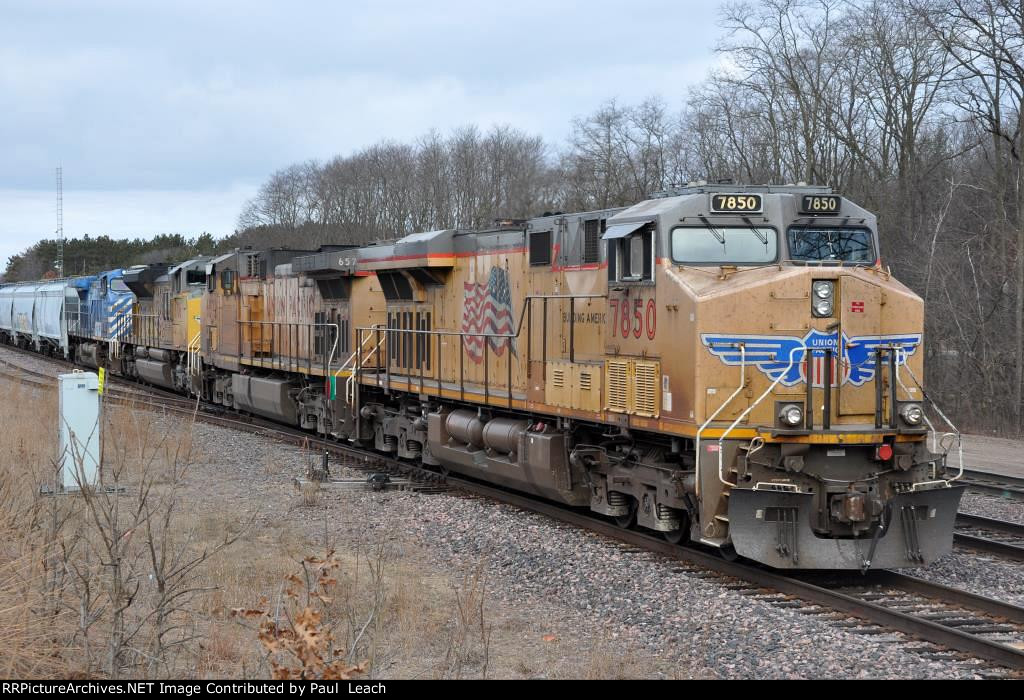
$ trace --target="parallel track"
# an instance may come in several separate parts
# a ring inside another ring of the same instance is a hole
[[[1017,670],[1024,670],[1024,608],[891,571],[873,571],[863,578],[858,575],[807,575],[791,576],[742,562],[730,562],[703,550],[671,544],[652,534],[620,528],[604,520],[554,504],[475,482],[448,477],[449,484],[592,531],[613,539],[764,588],[861,619],[884,628],[898,631],[937,645]]]
[[[1018,500],[1024,500],[1024,477],[1015,477],[972,469],[965,469],[962,481],[971,489],[983,493]]]
[[[961,546],[1018,560],[1024,560],[1024,526],[1018,523],[988,518],[960,512],[957,516],[954,542]]]
[[[124,380],[117,380],[106,400],[140,406],[147,405],[232,429],[261,434],[293,444],[318,447],[350,467],[370,472],[384,472],[411,477],[433,487],[443,485],[551,517],[643,550],[657,553],[686,564],[684,569],[737,580],[725,585],[740,592],[759,594],[769,589],[769,603],[792,604],[791,596],[805,602],[804,611],[813,614],[840,614],[865,621],[850,628],[854,632],[872,634],[891,629],[930,643],[919,650],[935,658],[951,658],[944,649],[1019,671],[1024,669],[1024,608],[891,571],[872,571],[865,577],[830,574],[792,576],[741,562],[731,562],[702,549],[671,544],[650,533],[623,529],[588,513],[467,479],[443,475],[365,449],[324,440],[297,429],[256,418],[239,419],[215,408],[157,389],[123,391]],[[52,376],[0,361],[0,374],[34,385],[52,387]],[[991,531],[997,525],[986,521],[985,526]],[[972,526],[982,527],[979,520],[971,520]]]

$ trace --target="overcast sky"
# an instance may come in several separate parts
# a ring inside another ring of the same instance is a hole
[[[298,161],[347,153],[382,139],[409,140],[433,128],[445,131],[460,125],[505,123],[556,142],[564,140],[571,118],[588,113],[609,97],[632,103],[656,93],[677,109],[688,86],[700,80],[715,62],[718,0],[593,0],[439,1],[435,2],[316,0],[165,2],[107,1],[0,0],[0,272],[8,256],[55,232],[55,167],[63,165],[65,235],[230,234],[241,206],[272,171]]]

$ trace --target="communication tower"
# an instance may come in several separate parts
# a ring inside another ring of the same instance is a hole
[[[56,169],[56,176],[57,198],[56,204],[57,224],[56,233],[59,240],[59,250],[57,264],[56,264],[59,279],[65,277],[64,250],[63,208],[62,187],[62,167],[58,166]]]

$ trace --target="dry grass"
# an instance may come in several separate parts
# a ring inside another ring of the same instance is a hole
[[[301,495],[304,507],[314,507],[320,505],[320,497],[321,487],[319,482],[311,481],[304,481],[301,485]]]
[[[587,651],[575,638],[546,642],[544,624],[528,604],[519,612],[493,603],[488,596],[483,561],[465,573],[439,569],[417,557],[418,548],[385,522],[378,530],[388,536],[362,536],[362,523],[346,521],[345,498],[318,488],[295,495],[288,482],[295,475],[267,456],[254,464],[266,486],[239,490],[233,475],[223,473],[217,459],[218,445],[201,446],[188,422],[115,406],[105,408],[104,480],[122,489],[121,493],[40,498],[38,486],[53,483],[55,397],[13,387],[0,407],[3,435],[0,439],[0,672],[6,677],[268,677],[275,669],[252,621],[231,614],[234,609],[258,610],[279,626],[296,614],[286,590],[311,553],[335,550],[332,591],[313,602],[319,625],[330,633],[346,664],[364,663],[367,678],[591,677],[608,678],[644,675],[651,665],[619,650],[600,647]],[[112,551],[118,556],[121,580],[116,586],[108,563]],[[247,519],[251,512],[262,515],[258,526]],[[130,599],[118,621],[112,613]],[[312,463],[318,457],[309,450],[303,461]],[[109,543],[112,532],[122,546]],[[182,594],[168,604],[169,593]]]
[[[105,410],[103,484],[112,491],[84,489],[81,495],[41,495],[41,487],[52,493],[56,479],[56,410],[54,394],[16,385],[8,388],[0,413],[4,431],[0,446],[0,649],[7,677],[116,677],[171,672],[181,664],[198,626],[190,618],[192,601],[205,591],[194,575],[195,560],[216,549],[207,541],[199,541],[180,507],[178,485],[196,456],[189,430],[155,429],[153,415],[127,409]]]
[[[325,628],[331,630],[349,663],[366,662],[365,673],[370,678],[405,677],[479,677],[486,665],[486,654],[474,637],[482,619],[482,589],[453,587],[449,578],[423,572],[423,567],[401,557],[395,542],[379,542],[347,545],[347,551],[334,553],[337,581],[327,601],[318,607]],[[286,605],[288,577],[302,563],[292,555],[309,543],[297,529],[287,528],[255,566],[239,560],[261,545],[256,541],[241,543],[209,566],[209,576],[219,582],[219,589],[210,596],[208,612],[218,627],[218,643],[234,652],[226,656],[212,647],[204,648],[201,669],[210,674],[235,674],[240,666],[263,676],[268,670],[260,649],[253,647],[253,625],[236,624],[232,627],[224,627],[234,609],[261,610],[276,620]]]
[[[39,415],[17,410],[29,400],[38,401],[42,414],[55,413],[55,397],[34,396],[31,389],[17,384],[8,392],[0,406],[0,423],[3,427],[3,438],[0,442],[0,545],[0,672],[6,677],[31,677],[62,673],[69,670],[64,658],[75,651],[68,632],[73,629],[70,611],[55,607],[47,594],[53,583],[50,566],[54,551],[48,548],[41,534],[48,528],[50,517],[61,518],[62,514],[39,507],[35,487],[41,477],[52,472],[52,444],[39,438]]]

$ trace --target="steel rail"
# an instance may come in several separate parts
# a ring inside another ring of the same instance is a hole
[[[959,513],[957,517],[957,523],[966,526],[989,530],[994,532],[998,532],[1018,537],[1024,538],[1024,524],[985,517],[967,513]]]
[[[1017,500],[1024,500],[1024,477],[1017,477],[974,469],[965,469],[961,482],[966,484],[970,489]]]
[[[963,533],[954,533],[954,544],[977,551],[989,553],[1024,562],[1024,546],[1020,546],[974,535]]]
[[[1017,523],[989,518],[961,512],[957,514],[956,526],[971,529],[975,532],[954,532],[954,543],[974,550],[986,552],[1018,560],[1024,560],[1024,525]],[[985,532],[1008,536],[1016,541],[1007,541],[984,535]],[[979,534],[978,530],[984,531]]]

